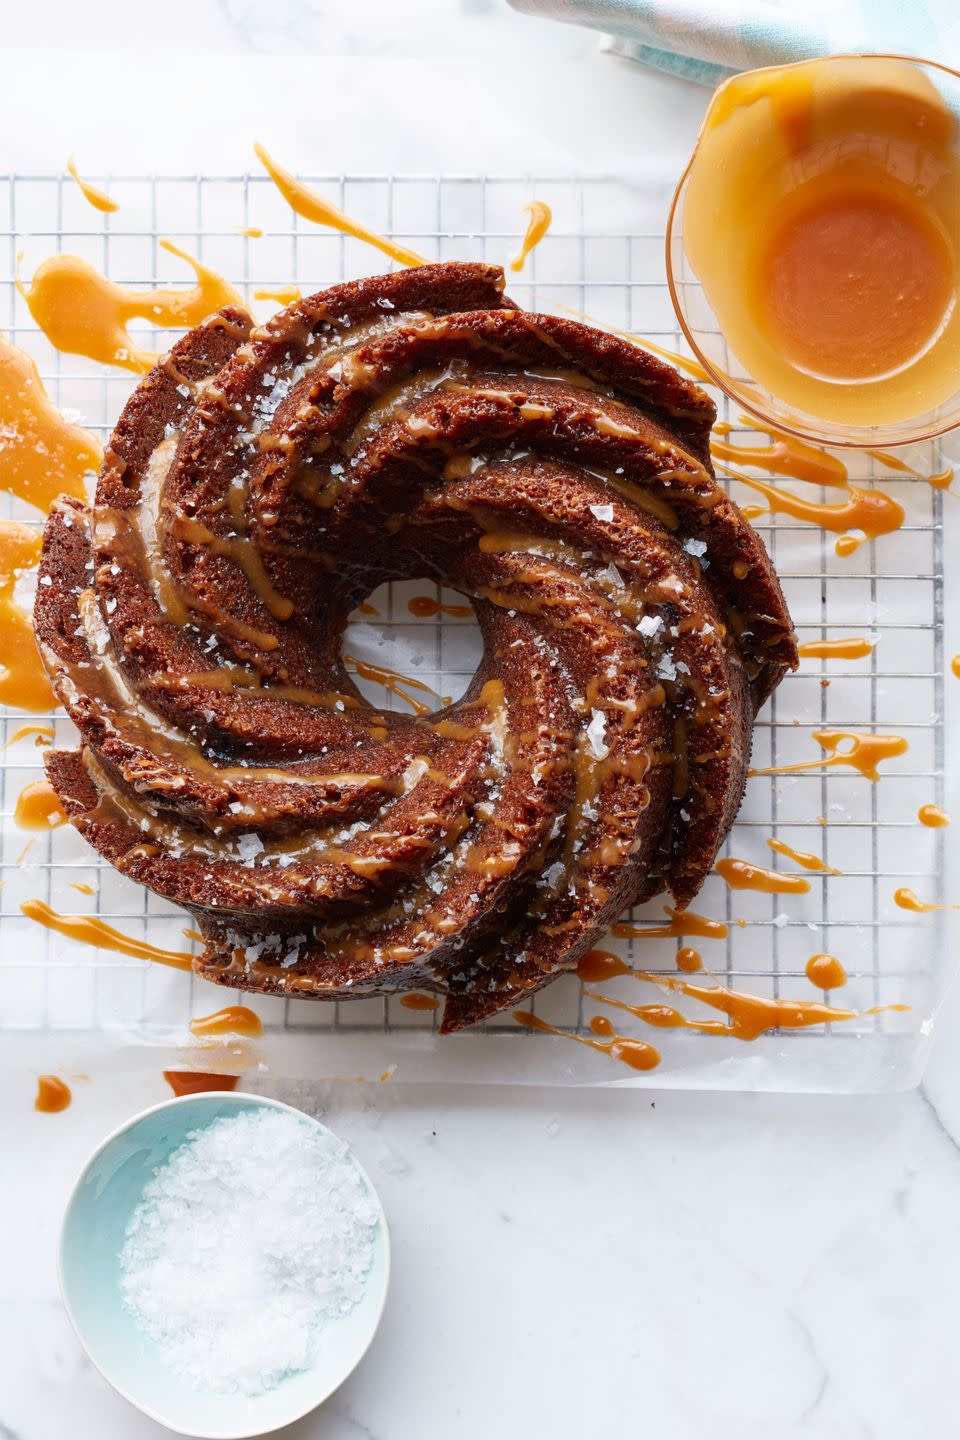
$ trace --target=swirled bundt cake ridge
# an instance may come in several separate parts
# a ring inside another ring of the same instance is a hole
[[[447,997],[443,1028],[456,1029],[499,1011],[577,961],[622,909],[665,888],[686,905],[708,873],[741,801],[755,710],[797,658],[790,620],[765,548],[713,477],[708,450],[714,406],[700,389],[639,347],[574,321],[518,311],[503,296],[503,273],[493,266],[446,263],[338,286],[299,302],[258,328],[239,310],[223,310],[183,338],[131,396],[107,449],[93,506],[62,499],[48,518],[36,611],[37,635],[53,684],[82,735],[79,751],[50,753],[47,772],[73,824],[119,870],[196,913],[206,943],[196,971],[235,988],[327,999],[428,987]],[[458,702],[428,715],[400,715],[369,705],[346,670],[339,648],[348,615],[383,581],[422,577],[459,589],[474,607],[485,647],[479,670]]]

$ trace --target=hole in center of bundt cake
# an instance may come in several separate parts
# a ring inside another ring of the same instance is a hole
[[[412,578],[380,584],[349,616],[340,653],[359,691],[376,707],[405,713],[425,707],[433,711],[459,699],[467,690],[483,658],[483,638],[470,597],[429,580]]]

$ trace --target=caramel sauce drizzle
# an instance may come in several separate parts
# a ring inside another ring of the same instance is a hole
[[[879,1008],[860,1011],[840,1011],[812,1001],[787,1001],[763,998],[717,984],[707,987],[637,969],[610,950],[593,950],[577,965],[577,976],[592,985],[623,974],[677,991],[722,1011],[732,1022],[691,1020],[680,1012],[663,1005],[633,1005],[589,989],[584,994],[661,1028],[686,1028],[716,1035],[734,1035],[740,1040],[753,1040],[776,1027],[788,1030],[821,1024],[826,1020],[852,1020],[860,1015],[879,1015]],[[846,983],[846,971],[834,955],[811,955],[806,967],[807,978],[821,989],[837,989]],[[689,972],[700,967],[689,963],[683,952],[678,952],[678,967]],[[908,1009],[907,1005],[890,1005],[881,1009]],[[700,961],[696,951],[688,952]]]
[[[758,776],[795,773],[801,771],[839,766],[850,766],[872,782],[877,782],[880,778],[878,767],[883,761],[905,753],[909,747],[906,738],[893,735],[879,735],[837,730],[812,731],[812,736],[822,748],[832,753],[821,759],[778,767],[748,770],[749,776]],[[838,747],[848,741],[850,747],[842,752]]]
[[[629,331],[600,320],[584,312],[564,307],[567,313],[601,330],[605,330],[620,336],[639,348],[649,351],[702,384],[714,385],[715,383],[703,365],[691,357],[660,345],[647,338],[638,336]]]
[[[83,895],[92,896],[96,894],[95,888],[87,882],[79,881],[69,882],[73,888]]]
[[[887,467],[895,471],[909,474],[918,479],[924,479],[934,488],[942,490],[949,490],[954,477],[954,469],[950,467],[942,471],[927,475],[917,470],[899,457],[880,450],[867,449],[866,453]]]
[[[25,725],[18,728],[4,745],[5,748],[31,735],[35,736],[35,746],[48,746],[52,744],[55,736],[54,727],[43,725]]]
[[[66,493],[80,500],[87,498],[82,476],[85,472],[99,470],[103,450],[92,434],[66,421],[49,399],[33,359],[23,351],[0,338],[0,490],[13,494],[45,512],[59,494]]]
[[[838,555],[848,555],[858,548],[864,538],[873,540],[899,529],[905,518],[905,510],[896,500],[877,490],[867,490],[847,483],[848,500],[838,505],[829,505],[806,500],[765,482],[748,477],[740,471],[718,461],[716,466],[743,484],[763,495],[771,512],[783,514],[818,526],[839,535],[835,548]],[[862,536],[855,535],[852,531],[862,531]]]
[[[885,451],[874,449],[867,449],[865,453],[889,468],[895,471],[912,475],[919,478],[919,472],[901,458]]]
[[[647,350],[670,363],[676,368],[702,384],[716,384],[701,363],[686,355],[662,346],[646,337],[638,337],[617,327],[598,325],[598,328],[607,328],[627,339],[640,348]]]
[[[535,200],[524,206],[529,215],[529,221],[518,253],[510,262],[510,269],[515,272],[521,272],[530,254],[546,235],[552,222],[552,212],[550,206],[541,201]]]
[[[92,207],[101,212],[108,213],[116,212],[120,208],[118,203],[114,200],[104,191],[90,182],[82,179],[77,169],[74,156],[70,155],[66,167],[68,173],[75,181],[84,197]]]
[[[275,302],[284,307],[294,304],[302,298],[302,293],[298,287],[292,285],[273,289],[262,289],[254,291],[254,299],[260,301],[270,301]]]
[[[87,815],[103,823],[124,823],[141,834],[143,842],[117,858],[116,867],[122,871],[131,858],[154,852],[158,846],[181,846],[186,842],[195,852],[230,861],[238,857],[233,845],[219,836],[200,837],[194,832],[188,834],[183,827],[148,810],[128,793],[118,789],[88,750],[84,756],[85,766],[98,791],[97,807]],[[358,855],[329,842],[322,827],[267,840],[263,853],[268,861],[277,855],[302,856],[307,855],[321,863],[343,863],[359,875],[374,875],[393,862],[378,855]],[[382,788],[386,793],[401,794],[404,786],[403,778],[342,774],[326,776],[329,781],[362,781],[365,787]],[[260,778],[287,777],[287,772],[259,769],[256,773]],[[255,806],[248,806],[244,821],[256,820],[258,813]],[[251,771],[235,770],[234,774],[250,777]],[[229,767],[219,771],[223,777],[230,773]],[[291,771],[289,778],[296,784],[296,778]],[[263,882],[269,886],[269,877],[264,875]]]
[[[40,1113],[58,1113],[68,1108],[72,1100],[72,1093],[68,1085],[56,1075],[45,1074],[38,1077],[37,1092],[33,1108]]]
[[[921,824],[930,828],[944,828],[950,824],[950,817],[938,806],[934,804],[925,804],[918,811],[918,819]]]
[[[768,894],[796,894],[809,892],[811,883],[803,877],[784,874],[740,859],[724,858],[717,862],[714,870],[732,889],[757,891]]]
[[[243,227],[237,227],[237,232],[240,236],[250,238],[262,238],[264,232],[262,228],[254,226],[245,226]]]
[[[960,678],[960,654],[956,654],[951,661],[951,671],[955,677]]]
[[[164,950],[121,933],[96,916],[60,914],[38,898],[24,901],[20,908],[23,914],[45,927],[75,940],[136,958],[148,960],[183,970],[191,970],[192,958],[189,954]]]
[[[57,795],[49,781],[42,779],[27,784],[20,793],[17,799],[14,812],[15,823],[22,829],[40,831],[59,827],[67,822],[67,817],[60,807]]]
[[[690,947],[682,947],[676,953],[676,962],[678,969],[686,973],[695,973],[703,968],[702,957],[698,951]]]
[[[244,308],[242,297],[226,280],[168,240],[160,240],[161,248],[185,261],[195,271],[196,283],[190,291],[165,288],[134,290],[117,285],[80,257],[62,254],[43,261],[34,274],[29,290],[18,277],[16,284],[38,326],[58,350],[82,355],[99,362],[145,374],[159,357],[136,346],[126,327],[136,317],[161,327],[192,328],[226,305]]]
[[[639,1071],[651,1070],[659,1064],[660,1056],[655,1048],[643,1041],[617,1035],[609,1021],[605,1017],[597,1016],[590,1022],[592,1033],[606,1038],[592,1040],[555,1027],[529,1011],[512,1011],[512,1018],[523,1027],[568,1039],[600,1053],[608,1055]]]
[[[259,551],[250,538],[244,534],[218,535],[192,516],[177,515],[171,527],[176,538],[209,550],[211,554],[228,558],[243,571],[252,588],[274,618],[283,621],[290,619],[294,610],[293,602],[277,593],[269,578]]]
[[[35,712],[49,712],[56,708],[57,703],[39,656],[30,619],[14,598],[17,571],[37,565],[40,557],[42,538],[39,532],[12,521],[0,522],[0,633],[3,637],[3,654],[0,660],[0,703]]]
[[[396,671],[361,660],[356,657],[344,654],[343,658],[345,665],[362,678],[380,685],[390,693],[404,700],[416,714],[421,716],[431,713],[432,707],[406,693],[405,686],[427,694],[436,698],[442,706],[448,706],[451,702],[450,697],[441,696],[425,683]]]
[[[854,660],[868,657],[873,651],[875,643],[859,637],[806,642],[798,646],[798,654],[803,658],[844,659]]]
[[[440,1002],[437,996],[421,992],[410,992],[401,995],[400,1002],[403,1007],[415,1011],[433,1011],[438,1008]]]
[[[443,719],[433,722],[430,727],[433,732],[445,738],[457,740],[472,740],[481,735],[488,735],[494,753],[503,754],[508,734],[509,712],[503,680],[493,679],[485,683],[471,706],[483,707],[486,713],[485,718],[474,724],[463,723],[461,719]],[[456,822],[456,833],[461,834],[466,824],[464,817]]]
[[[631,971],[635,978],[653,983],[662,989],[683,994],[723,1013],[729,1022],[692,1019],[666,1007],[633,1006],[623,1001],[592,991],[584,992],[592,999],[659,1026],[691,1029],[752,1042],[773,1029],[801,1029],[831,1021],[844,1021],[892,1011],[907,1011],[910,1007],[903,1005],[876,1007],[862,1011],[836,1008],[817,1001],[789,1000],[761,997],[734,990],[718,983],[709,986],[699,985],[678,977],[661,976],[642,971]]]
[[[207,1072],[191,1071],[165,1070],[162,1075],[176,1097],[212,1091],[235,1091],[240,1076]]]
[[[254,144],[254,151],[283,197],[295,212],[314,223],[332,228],[370,244],[401,265],[413,267],[426,263],[423,257],[403,246],[377,233],[348,216],[337,207],[312,190],[273,160],[260,142]]]
[[[842,987],[847,982],[847,974],[841,962],[835,956],[824,953],[811,956],[807,962],[805,972],[811,983],[824,990],[830,990]]]
[[[473,613],[472,606],[464,604],[452,604],[442,603],[429,595],[413,596],[408,602],[408,610],[415,616],[419,618],[431,618],[441,614],[453,618],[467,618]]]
[[[726,422],[718,422],[714,425],[710,451],[718,458],[758,467],[777,474],[825,486],[847,487],[848,468],[842,461],[821,448],[807,443],[777,430],[756,424],[749,417],[740,415],[740,427],[766,435],[772,443],[759,447],[750,447],[731,442],[726,439],[734,427]]]
[[[666,904],[663,908],[670,921],[665,925],[646,927],[621,922],[611,926],[611,934],[619,938],[674,938],[688,936],[716,939],[726,938],[729,932],[728,927],[724,922],[718,921],[688,910],[680,911]]]
[[[263,1032],[263,1025],[259,1016],[249,1007],[242,1005],[231,1005],[207,1016],[191,1019],[189,1029],[196,1038],[204,1038],[228,1035],[238,1035],[250,1038],[259,1037]]]
[[[797,850],[778,839],[768,838],[766,843],[770,849],[792,860],[808,871],[831,874],[839,877],[842,872],[829,865],[820,857],[812,853]]]
[[[924,902],[911,889],[905,887],[897,889],[894,893],[894,900],[899,908],[915,913],[927,913],[938,911],[960,910],[960,905],[943,904]]]
[[[721,1021],[691,1022],[679,1011],[672,1007],[657,1003],[634,1006],[611,1000],[597,992],[585,991],[586,995],[603,1003],[608,1003],[631,1014],[653,1027],[665,1029],[684,1028],[701,1029],[709,1033],[723,1033],[727,1028]],[[598,1033],[604,1033],[597,1026],[598,1020],[613,1029],[612,1023],[605,1017],[599,1016],[590,1022],[591,1028]]]

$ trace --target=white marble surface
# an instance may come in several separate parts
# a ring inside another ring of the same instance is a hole
[[[319,1413],[287,1432],[291,1440],[463,1440],[642,1432],[673,1440],[787,1440],[903,1440],[904,1436],[947,1437],[956,1433],[953,1374],[960,1288],[956,1216],[960,1195],[960,1092],[947,1033],[928,1088],[903,1097],[848,1099],[586,1092],[431,1090],[398,1086],[344,1086],[322,1093],[273,1086],[272,1092],[322,1114],[351,1142],[380,1190],[392,1227],[396,1268],[383,1328],[355,1375]],[[34,1115],[30,1077],[5,1082],[2,1103],[4,1193],[0,1244],[0,1435],[25,1440],[149,1440],[166,1432],[132,1412],[84,1361],[58,1302],[54,1257],[57,1225],[68,1181],[106,1130],[164,1093],[159,1074],[114,1088],[93,1077],[62,1116]]]
[[[288,1433],[292,1440],[481,1440],[651,1432],[663,1440],[940,1439],[957,1433],[953,1359],[960,1316],[960,1081],[953,1052],[960,1036],[960,1000],[945,1005],[925,1088],[881,1099],[428,1088],[347,1085],[321,1092],[264,1087],[324,1115],[354,1146],[382,1192],[395,1239],[395,1275],[383,1329],[359,1371],[323,1410]],[[243,167],[255,134],[303,168],[620,170],[639,177],[668,170],[689,149],[704,95],[599,55],[594,36],[513,16],[499,0],[321,3],[304,0],[167,0],[160,25],[147,31],[127,2],[76,6],[47,0],[40,37],[35,7],[4,16],[9,68],[0,102],[6,168],[54,168],[75,147],[89,169]],[[165,1094],[159,1073],[78,1081],[72,1109],[55,1117],[32,1112],[34,1077],[0,1068],[0,1440],[142,1440],[167,1433],[137,1416],[85,1363],[58,1303],[54,1247],[65,1192],[87,1154],[109,1128]],[[293,103],[265,115],[251,97],[278,72]],[[49,35],[62,49],[42,54],[34,47]]]

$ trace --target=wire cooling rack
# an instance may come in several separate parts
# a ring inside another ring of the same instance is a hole
[[[440,1041],[434,1014],[404,1008],[398,997],[329,1004],[237,996],[261,1014],[266,1030],[252,1057],[286,1073],[453,1080],[466,1079],[849,1090],[906,1086],[918,1077],[942,981],[940,915],[911,917],[893,904],[894,889],[905,884],[930,900],[943,897],[944,834],[917,825],[918,805],[945,802],[943,493],[852,451],[851,480],[881,486],[906,506],[903,529],[839,560],[826,533],[779,515],[754,521],[777,564],[802,641],[853,634],[878,640],[869,659],[855,662],[804,661],[765,707],[756,725],[753,763],[760,769],[817,759],[816,728],[902,733],[910,746],[875,786],[843,766],[751,780],[726,853],[795,872],[765,845],[769,837],[819,855],[842,875],[812,875],[803,896],[732,892],[713,875],[692,908],[729,926],[725,939],[696,941],[709,972],[726,985],[774,998],[819,998],[804,975],[807,957],[825,951],[841,958],[850,981],[831,1001],[861,1012],[894,1004],[910,1006],[804,1030],[777,1032],[751,1045],[688,1031],[646,1033],[664,1054],[661,1068],[643,1077],[567,1038],[590,1038],[589,1016],[605,1010],[569,975],[536,996],[533,1009],[565,1035],[530,1034],[505,1016],[468,1035]],[[33,736],[11,742],[17,729],[51,719],[9,710],[3,714],[0,939],[0,1058],[48,1066],[177,1062],[229,1070],[232,1053],[190,1048],[187,1021],[228,1003],[226,992],[190,976],[76,943],[22,917],[20,903],[38,897],[60,912],[96,914],[120,930],[169,949],[188,950],[190,918],[103,865],[68,826],[32,839],[11,818],[19,790],[43,771]],[[9,337],[35,357],[54,400],[105,438],[135,378],[54,350],[33,323],[14,281],[60,250],[82,255],[115,280],[131,286],[189,285],[193,276],[158,244],[167,237],[227,276],[263,316],[276,306],[253,301],[254,293],[296,284],[304,293],[388,266],[368,245],[299,220],[263,176],[103,177],[121,208],[108,216],[94,211],[66,177],[24,176],[0,178],[0,245],[7,247],[0,305]],[[683,349],[663,276],[662,194],[640,193],[617,181],[521,177],[318,176],[307,179],[346,211],[430,258],[505,261],[517,248],[525,203],[535,197],[551,203],[554,225],[521,274],[509,276],[509,292],[526,309],[579,313],[675,350]],[[408,609],[412,595],[439,594],[421,582],[403,582],[370,597],[379,614],[350,625],[344,651],[415,675],[445,696],[463,692],[480,653],[472,619],[419,620]],[[676,976],[676,940],[643,938],[611,943],[639,967],[665,977]],[[717,1013],[625,978],[595,988],[635,1004],[661,999],[700,1019]],[[905,457],[922,475],[943,467],[941,446],[927,443]],[[718,396],[736,442],[763,443]],[[143,343],[163,350],[177,335],[130,327]],[[6,515],[36,525],[37,511],[5,496]],[[632,916],[638,926],[663,924],[661,905],[653,904]],[[72,743],[71,723],[55,717],[56,744]],[[362,682],[372,700],[400,707],[402,702]],[[732,492],[744,504],[757,498],[733,481]]]

